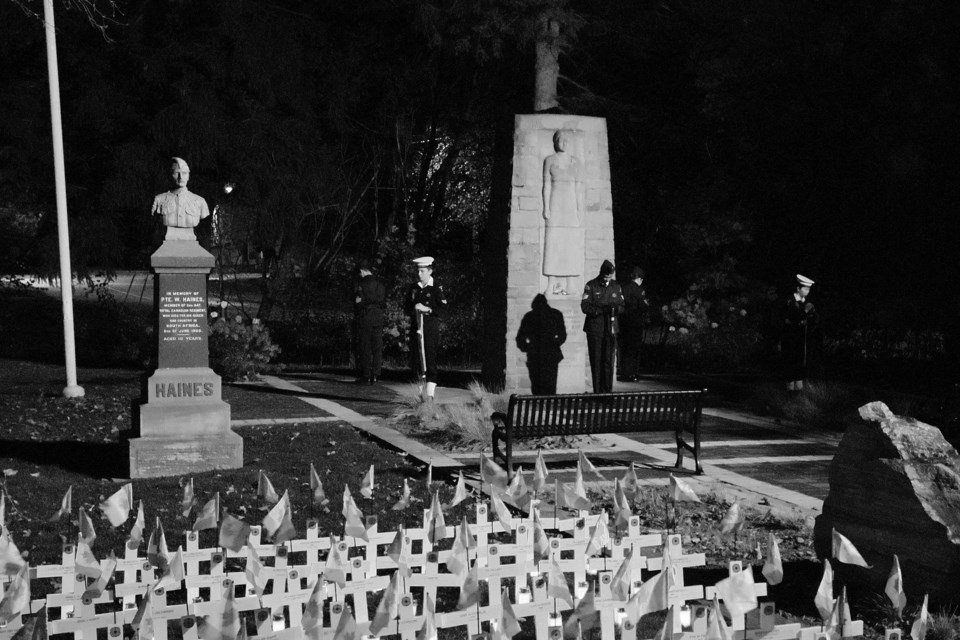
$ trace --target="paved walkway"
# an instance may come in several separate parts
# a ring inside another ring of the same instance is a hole
[[[839,441],[839,434],[808,433],[796,425],[790,425],[723,406],[707,406],[701,425],[703,437],[701,458],[705,474],[684,476],[699,491],[739,498],[753,505],[804,518],[818,514],[828,490],[828,468]],[[224,386],[224,396],[231,404],[234,425],[343,421],[439,470],[462,471],[468,478],[478,472],[478,453],[444,453],[432,449],[390,428],[390,418],[403,403],[412,401],[418,391],[412,383],[381,383],[371,386],[353,384],[353,377],[324,373],[265,376],[260,383]],[[667,485],[677,455],[671,431],[622,436],[616,435],[599,436],[584,452],[610,480],[625,473],[632,463],[643,484]],[[576,450],[543,451],[552,475],[564,482],[573,481]],[[615,391],[669,389],[678,387],[651,377],[636,383],[616,383]],[[439,387],[437,395],[440,404],[472,402],[468,390]],[[536,451],[521,451],[515,454],[520,465],[531,469]],[[687,469],[693,469],[688,456]]]

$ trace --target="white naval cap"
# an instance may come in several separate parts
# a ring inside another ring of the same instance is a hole
[[[176,167],[182,171],[189,172],[189,167],[186,162],[182,159],[178,157],[171,157],[171,165]]]
[[[814,285],[814,281],[800,274],[796,274],[798,286],[805,287],[810,287]]]
[[[433,267],[434,258],[429,256],[424,256],[411,260],[416,264],[418,268],[425,267]]]

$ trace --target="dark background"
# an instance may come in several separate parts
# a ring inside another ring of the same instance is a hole
[[[719,0],[455,1],[292,2],[145,0],[98,4],[97,29],[81,11],[57,3],[58,42],[73,256],[78,271],[144,267],[159,239],[146,217],[152,195],[166,189],[165,168],[170,155],[185,157],[192,167],[191,190],[230,209],[235,241],[251,256],[267,255],[279,281],[318,282],[341,278],[356,256],[380,256],[382,271],[397,274],[408,256],[431,252],[463,272],[483,277],[482,255],[497,137],[512,113],[532,111],[533,47],[538,21],[546,14],[562,22],[560,111],[608,118],[618,264],[645,266],[648,287],[658,306],[689,294],[692,284],[714,307],[736,296],[752,311],[789,292],[798,271],[818,281],[813,293],[830,331],[936,332],[947,350],[957,314],[958,106],[958,4],[953,2]],[[0,250],[2,271],[53,273],[57,270],[48,93],[42,24],[17,6],[40,12],[41,2],[0,2]],[[228,201],[220,188],[227,180],[238,185]]]

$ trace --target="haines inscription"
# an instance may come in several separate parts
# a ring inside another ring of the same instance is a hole
[[[214,384],[207,382],[203,383],[199,382],[171,382],[167,383],[155,383],[155,396],[158,398],[175,398],[198,397],[213,396],[214,392]]]

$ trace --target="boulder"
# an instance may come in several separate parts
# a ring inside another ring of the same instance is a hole
[[[960,456],[937,428],[908,417],[896,416],[881,402],[873,402],[859,409],[864,422],[849,427],[842,439],[830,468],[829,492],[815,526],[815,542],[818,555],[822,558],[831,556],[831,530],[835,528],[852,541],[872,568],[841,567],[841,580],[862,584],[882,594],[895,554],[899,557],[905,593],[913,600],[920,600],[928,592],[933,600],[948,601],[956,599],[960,576]]]

